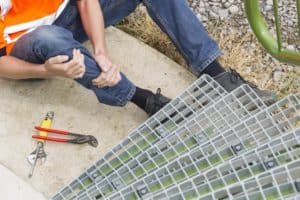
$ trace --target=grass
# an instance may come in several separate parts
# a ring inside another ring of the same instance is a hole
[[[83,181],[83,185],[86,186],[87,186],[93,183],[91,179],[86,179]]]
[[[205,160],[201,160],[200,163],[199,161],[197,166],[199,170],[202,170],[207,168],[208,166],[209,168],[209,165],[207,161]]]
[[[138,168],[133,170],[135,175],[135,176],[139,177],[145,174],[144,170],[142,168],[138,167]]]
[[[159,166],[165,163],[166,163],[166,161],[163,156],[159,155],[159,156],[154,158],[155,163]]]
[[[239,178],[242,180],[243,180],[252,176],[251,172],[247,169],[245,169],[239,172],[238,173]]]
[[[106,164],[100,168],[101,174],[104,176],[110,173],[110,171],[111,173],[113,169],[109,166]]]
[[[158,137],[153,133],[152,133],[146,137],[147,139],[150,143],[154,143],[157,139]]]
[[[102,189],[102,192],[104,195],[105,196],[113,192],[114,190],[112,187],[108,186],[106,186],[106,187]]]
[[[232,157],[233,155],[234,157],[234,153],[230,150],[232,149],[224,149],[224,150],[220,152],[220,154],[224,161],[225,160],[226,160]]]
[[[183,172],[181,171],[177,171],[179,172],[176,172],[173,176],[176,181],[177,182],[178,182],[183,179],[186,178]]]
[[[145,149],[149,147],[150,145],[144,140],[140,141],[139,141],[137,145],[141,148],[139,149]]]
[[[165,153],[164,154],[166,158],[170,160],[174,158],[176,156],[177,156],[176,152],[175,151],[171,149],[172,150],[170,150]]]
[[[183,154],[182,153],[187,151],[187,150],[184,145],[180,144],[176,146],[175,145],[175,149],[179,154]]]
[[[203,185],[205,186],[201,186],[198,191],[199,191],[200,195],[202,196],[207,194],[210,193],[211,190],[210,189],[208,185]]]
[[[195,168],[193,167],[195,166],[191,166],[186,169],[185,170],[188,176],[191,176],[197,173],[197,169]]]
[[[111,166],[115,169],[119,167],[122,163],[116,158],[111,161],[110,162]]]
[[[260,174],[261,173],[265,171],[265,168],[260,164],[258,164],[252,167],[251,168],[252,171],[254,175]]]
[[[124,163],[126,161],[129,160],[130,156],[127,152],[123,152],[119,157]]]
[[[148,162],[148,163],[144,165],[144,167],[146,171],[150,171],[154,169],[155,168],[156,168],[154,163],[150,162]]]
[[[211,164],[214,165],[215,165],[221,161],[220,157],[216,154],[214,155],[208,157],[208,158]]]
[[[188,139],[185,141],[186,146],[190,148],[197,144],[197,141],[193,138],[192,137]]]
[[[159,183],[153,183],[155,184],[151,184],[149,187],[150,192],[154,192],[153,193],[161,190],[161,187]]]
[[[124,178],[123,176],[123,179],[125,183],[126,184],[127,184],[131,183],[134,179],[134,178],[131,174],[127,173],[125,176]]]
[[[217,41],[222,50],[222,55],[219,60],[225,68],[232,68],[236,70],[247,80],[252,82],[262,89],[271,90],[278,93],[279,97],[283,97],[293,93],[300,98],[300,69],[290,70],[290,66],[282,64],[269,56],[257,41],[252,31],[242,34],[239,25],[233,20],[222,22],[215,20],[210,20],[206,28],[211,36]],[[136,11],[120,23],[117,27],[144,42],[167,56],[182,66],[187,68],[185,61],[168,38],[151,19],[147,13],[145,7],[139,6]],[[285,72],[285,76],[278,82],[276,82],[272,79],[274,71],[277,69],[277,65],[283,66],[283,72]],[[266,61],[272,59],[275,65],[270,67]],[[245,20],[243,19],[235,19],[238,20]]]
[[[133,146],[129,148],[128,151],[131,155],[132,156],[134,156],[140,152],[138,148],[135,146]]]
[[[295,192],[292,185],[290,184],[285,184],[287,185],[280,186],[280,190],[282,195],[285,196],[291,195],[291,194],[295,193]]]
[[[265,195],[267,200],[279,199],[278,198],[280,197],[276,189],[275,190],[271,190],[267,192],[266,193]]]
[[[195,191],[191,191],[189,192],[184,194],[184,199],[188,200],[197,199],[198,197],[197,193]]]
[[[173,182],[171,178],[169,177],[165,177],[167,178],[163,178],[161,181],[161,182],[165,188],[166,188],[171,185],[173,184]]]
[[[139,198],[133,193],[132,193],[128,195],[127,194],[126,199],[129,200],[138,200]]]
[[[225,187],[225,186],[223,182],[219,180],[211,182],[212,187],[214,190],[218,190],[224,187]]]
[[[235,183],[238,181],[239,181],[236,177],[235,175],[228,175],[230,176],[226,176],[224,179],[228,185]]]
[[[117,27],[153,47],[162,53],[171,58],[176,62],[185,65],[185,62],[181,55],[177,52],[175,47],[168,38],[155,24],[151,19],[147,13],[145,7],[139,6],[137,10],[132,14],[120,23]]]

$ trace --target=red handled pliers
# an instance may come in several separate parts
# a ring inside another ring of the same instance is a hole
[[[57,138],[45,136],[36,135],[32,135],[32,138],[45,140],[57,142],[61,142],[79,144],[87,143],[90,145],[94,147],[96,147],[98,146],[98,142],[96,138],[94,136],[90,135],[84,135],[70,132],[61,130],[52,129],[48,128],[44,128],[37,126],[35,126],[35,129],[41,131],[58,134],[65,135],[73,136],[76,138],[69,139],[61,138]]]

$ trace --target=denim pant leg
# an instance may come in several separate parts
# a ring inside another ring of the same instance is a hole
[[[194,14],[190,8],[185,0],[142,0],[147,8],[149,14],[152,18],[159,26],[169,37],[186,60],[194,74],[198,75],[214,60],[220,55],[220,51],[218,46],[216,42],[209,36],[206,30],[202,24]]]
[[[116,24],[133,12],[136,8],[141,2],[141,0],[99,0],[103,14],[105,26],[106,27]],[[83,42],[87,40],[87,36],[84,30],[79,13],[75,0],[71,0],[66,7],[63,12],[59,17],[53,24],[65,28],[72,32],[75,39],[80,42]]]
[[[139,3],[143,2],[147,9],[150,16],[169,37],[183,56],[191,68],[191,70],[194,74],[198,75],[214,60],[220,55],[220,50],[216,42],[210,37],[202,24],[194,14],[187,4],[186,0],[99,0],[103,13],[106,27],[118,22],[135,10],[135,9]],[[75,1],[71,1],[63,13],[55,23],[56,25],[65,27],[73,33],[75,40],[82,41],[86,40],[86,36],[83,30],[80,18]]]
[[[74,48],[80,49],[81,52],[84,56],[84,60],[86,67],[86,71],[83,77],[75,80],[85,87],[92,90],[96,95],[99,101],[106,104],[114,106],[122,106],[126,104],[132,97],[135,91],[135,86],[122,74],[122,78],[120,82],[114,87],[110,87],[98,88],[92,85],[92,80],[97,77],[101,73],[100,69],[95,61],[86,48],[82,46],[82,44],[77,41],[73,39],[72,33],[64,28],[53,25],[48,25],[44,26],[41,26],[35,30],[21,37],[17,42],[11,53],[11,55],[29,62],[42,64],[48,59],[55,56],[60,55],[67,55],[72,59],[72,52]]]

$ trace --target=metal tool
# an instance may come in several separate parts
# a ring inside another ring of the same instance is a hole
[[[66,138],[58,138],[45,136],[37,135],[32,135],[32,138],[45,140],[49,141],[60,142],[78,144],[82,144],[87,143],[93,147],[97,147],[98,146],[98,142],[96,138],[94,136],[90,135],[86,135],[75,133],[70,132],[62,130],[59,130],[47,128],[37,126],[34,128],[40,131],[44,131],[50,133],[60,134],[63,135],[73,136],[75,137],[70,139]]]
[[[28,156],[28,160],[31,165],[31,169],[29,173],[28,177],[31,178],[38,159],[41,159],[43,163],[46,159],[47,154],[45,153],[44,148],[44,144],[45,140],[41,139],[40,138],[37,142],[37,146],[35,150]],[[54,116],[54,112],[51,111],[47,113],[45,119],[42,121],[41,126],[41,127],[46,128],[50,128]],[[48,133],[44,131],[39,131],[39,136],[43,137],[47,137]]]

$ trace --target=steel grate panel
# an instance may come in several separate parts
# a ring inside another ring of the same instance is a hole
[[[233,185],[241,183],[247,180],[264,173],[274,168],[288,165],[289,163],[299,162],[300,156],[300,129],[291,132],[267,143],[262,146],[250,151],[227,162],[202,174],[199,174],[193,178],[186,181],[176,186],[170,188],[160,193],[154,195],[151,199],[159,199],[166,198],[170,199],[174,198],[181,199],[179,198],[189,199],[192,197],[206,198],[209,196],[213,196],[218,199],[225,199],[224,191]]]
[[[103,182],[111,183],[112,189],[109,193],[115,192],[139,179],[149,173],[167,164],[180,155],[189,151],[200,144],[204,141],[194,136],[200,132],[211,132],[207,137],[213,137],[218,133],[224,131],[233,125],[238,123],[250,117],[251,115],[260,111],[265,107],[261,100],[256,95],[254,91],[247,85],[244,85],[222,98],[213,105],[208,107],[191,120],[162,140],[152,146],[152,147],[136,157],[132,158],[130,161],[102,180],[95,184],[99,184]],[[95,185],[84,191],[85,193],[89,193],[96,189]],[[101,196],[104,197],[109,195],[106,191],[105,195],[100,189]],[[213,130],[216,133],[212,133]]]
[[[196,174],[201,172],[202,173],[217,166],[223,162],[234,158],[254,148],[295,128],[295,125],[299,124],[300,119],[298,114],[300,109],[298,100],[294,97],[290,96],[267,109],[257,114],[253,117],[231,128],[223,134],[219,135],[200,145],[192,151],[180,156],[174,161],[154,172],[149,174],[146,177],[125,188],[133,194],[137,194],[137,191],[144,188],[150,193],[156,193],[169,187],[169,185],[165,186],[161,183],[160,174],[162,173],[166,176],[170,176],[173,184],[178,184],[183,181],[192,177]],[[122,189],[110,199],[123,198],[128,194],[124,193],[125,189]],[[188,173],[188,171],[192,171],[192,173]],[[131,191],[127,189],[131,187]]]
[[[133,157],[137,155],[161,139],[165,137],[179,126],[185,123],[188,119],[192,118],[195,113],[199,112],[219,99],[227,93],[221,86],[208,75],[203,75],[184,91],[182,94],[172,101],[144,123],[130,133],[126,139],[121,142],[121,144],[117,145],[101,159],[92,166],[69,185],[51,199],[59,200],[60,199],[71,199],[82,190],[92,185],[96,181],[102,180],[106,176],[113,172],[113,170],[123,165]],[[96,171],[96,173],[90,173]]]

